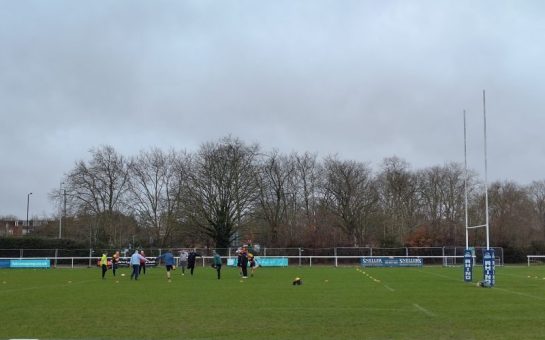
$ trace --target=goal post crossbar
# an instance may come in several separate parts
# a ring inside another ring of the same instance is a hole
[[[481,225],[475,226],[468,227],[470,226],[466,227],[466,229],[475,229],[485,227],[487,227],[487,225],[485,224]]]
[[[545,255],[527,255],[528,267],[530,266],[532,258],[533,259],[543,259],[545,262]]]

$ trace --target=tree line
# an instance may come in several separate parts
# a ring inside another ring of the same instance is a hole
[[[249,144],[230,136],[216,141],[204,143],[196,152],[177,151],[152,148],[131,157],[124,157],[111,146],[103,146],[90,150],[90,160],[79,160],[63,179],[64,186],[50,195],[62,208],[58,213],[62,220],[64,237],[87,242],[92,247],[102,246],[121,247],[129,244],[147,246],[193,245],[225,248],[251,239],[268,247],[302,247],[364,246],[383,247],[465,245],[465,191],[467,187],[467,217],[469,226],[485,224],[485,187],[473,170],[466,177],[463,165],[454,162],[422,169],[413,170],[408,162],[396,157],[385,158],[376,171],[367,163],[340,159],[336,156],[319,157],[311,152],[284,154],[277,151],[263,151],[258,144]],[[491,245],[509,248],[518,248],[542,244],[545,239],[545,180],[523,186],[511,181],[499,181],[491,183],[488,190]],[[470,246],[485,246],[485,233],[483,228],[469,230]],[[40,232],[55,237],[57,226],[53,223]]]

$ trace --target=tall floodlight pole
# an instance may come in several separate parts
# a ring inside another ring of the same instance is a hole
[[[488,191],[487,168],[487,135],[486,112],[486,103],[485,90],[483,90],[483,107],[484,129],[484,155],[485,177],[485,199],[486,221],[485,223],[486,227],[486,249],[488,250],[490,249],[489,244],[489,216],[488,195]]]
[[[62,194],[63,188],[62,188],[64,183],[62,182],[60,183],[59,198],[59,231],[58,238],[61,239],[62,237],[62,226],[63,208],[63,198]]]
[[[32,192],[31,192],[27,194],[27,201],[26,218],[26,222],[27,234],[29,230],[29,199],[31,194],[32,196]]]
[[[465,250],[469,249],[468,224],[468,204],[467,183],[468,179],[467,162],[467,148],[466,125],[466,110],[463,111],[464,133],[464,195],[465,217],[465,237],[466,245]]]

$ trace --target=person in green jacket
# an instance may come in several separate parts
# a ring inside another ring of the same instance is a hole
[[[213,254],[213,263],[212,267],[216,269],[217,273],[217,278],[219,281],[221,274],[221,268],[222,264],[221,257],[214,249]]]
[[[103,253],[100,261],[100,265],[102,270],[102,279],[105,279],[105,275],[107,271],[108,262],[107,255],[106,253]]]

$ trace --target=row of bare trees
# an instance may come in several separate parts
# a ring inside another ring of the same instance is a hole
[[[124,246],[130,243],[149,246],[166,246],[179,244],[224,247],[249,239],[273,247],[305,246],[310,247],[351,246],[418,246],[461,245],[465,243],[465,185],[468,193],[468,225],[479,225],[485,222],[484,190],[475,173],[470,172],[466,183],[464,169],[460,164],[452,163],[413,171],[407,162],[396,157],[386,158],[375,171],[369,164],[329,156],[320,160],[316,154],[302,153],[283,154],[277,151],[263,152],[257,144],[247,144],[237,138],[227,137],[215,142],[205,143],[194,153],[150,149],[130,158],[126,158],[109,145],[90,150],[90,160],[77,162],[64,179],[64,193],[57,191],[51,195],[57,199],[66,199],[66,210],[62,212],[66,237],[89,241],[90,245]],[[526,187],[512,182],[493,182],[489,188],[491,239],[494,246],[521,246],[545,240],[545,181],[537,181]],[[484,245],[484,230],[470,230],[470,242],[474,245]]]

